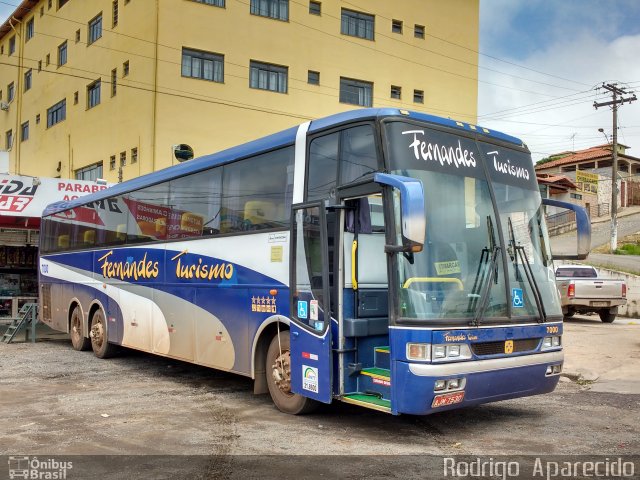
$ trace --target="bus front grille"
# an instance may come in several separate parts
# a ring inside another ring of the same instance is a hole
[[[505,341],[496,341],[494,342],[490,342],[474,343],[470,344],[473,353],[478,356],[484,356],[502,354],[506,353],[505,350]],[[541,338],[530,338],[528,339],[523,339],[513,340],[513,353],[517,353],[536,350],[540,342]]]

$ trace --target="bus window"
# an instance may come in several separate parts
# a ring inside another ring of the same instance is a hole
[[[310,144],[308,173],[307,184],[307,200],[311,201],[319,199],[331,198],[335,198],[335,189],[337,177],[337,170],[338,148],[340,132],[331,134],[313,139]]]
[[[170,203],[172,209],[169,238],[181,238],[213,235],[220,232],[221,187],[222,177],[222,168],[216,168],[173,180],[170,184]]]
[[[135,243],[166,239],[171,208],[168,195],[169,189],[168,183],[161,184],[152,186],[130,194],[124,197],[124,202],[127,206],[130,213],[124,233],[126,234],[127,243]]]
[[[342,136],[340,144],[340,183],[343,184],[349,183],[359,179],[369,173],[377,171],[378,168],[375,135],[375,131],[372,125],[363,125],[356,127],[347,129],[342,132]]]
[[[279,228],[287,228],[290,220],[290,209],[292,194],[290,167],[293,163],[294,157],[294,147],[287,147],[238,162],[223,166],[223,188],[220,215],[220,233],[226,233]]]

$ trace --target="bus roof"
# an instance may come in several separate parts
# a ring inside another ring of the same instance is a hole
[[[117,184],[107,189],[72,200],[55,202],[44,209],[43,216],[50,215],[106,198],[134,191],[178,177],[195,173],[251,155],[283,147],[294,143],[298,127],[293,127],[286,130],[215,153],[207,155]],[[417,120],[485,136],[520,146],[524,145],[521,140],[515,137],[474,125],[450,119],[417,112],[392,108],[367,108],[340,113],[312,121],[309,127],[309,133],[314,133],[333,126],[356,121],[395,117]]]

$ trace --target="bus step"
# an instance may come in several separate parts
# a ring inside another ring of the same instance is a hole
[[[375,355],[374,366],[379,368],[386,369],[390,369],[390,346],[381,346],[374,349]]]
[[[360,393],[354,393],[350,394],[347,394],[342,397],[342,400],[349,403],[387,413],[391,413],[390,401],[379,397],[375,395],[371,395]]]
[[[376,367],[368,368],[363,369],[360,373],[361,375],[365,375],[373,378],[385,381],[390,382],[390,370]]]

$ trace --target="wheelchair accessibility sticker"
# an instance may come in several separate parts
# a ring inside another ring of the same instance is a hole
[[[512,288],[512,307],[515,308],[523,308],[524,306],[524,302],[523,293],[522,289],[518,288]]]
[[[298,318],[301,319],[307,319],[308,317],[308,305],[307,301],[298,301],[297,304],[297,308]]]

